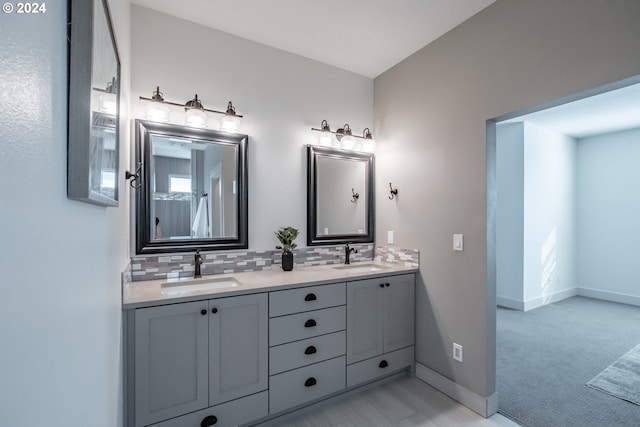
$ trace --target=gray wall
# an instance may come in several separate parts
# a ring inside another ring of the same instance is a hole
[[[495,390],[495,303],[494,202],[495,148],[490,145],[487,158],[487,120],[515,111],[545,103],[640,73],[640,3],[635,0],[539,0],[500,0],[374,80],[374,106],[376,137],[379,147],[377,155],[377,188],[384,188],[390,180],[400,191],[395,201],[377,197],[377,236],[386,236],[386,230],[395,230],[396,246],[420,249],[420,277],[417,289],[417,355],[418,361],[479,395],[490,396]],[[464,364],[452,361],[452,340],[464,345]],[[464,233],[465,252],[452,252],[452,233]],[[487,193],[492,203],[487,212]],[[492,225],[487,233],[487,219]]]
[[[0,263],[2,295],[0,299],[0,426],[32,426],[41,425],[114,427],[122,424],[121,294],[120,273],[128,263],[127,244],[129,205],[123,170],[119,173],[120,207],[106,208],[67,199],[67,1],[46,2],[46,13],[35,15],[2,14],[0,28],[0,141],[0,180],[3,184],[0,229]],[[111,5],[122,66],[122,136],[120,162],[124,170],[129,163],[128,113],[129,79],[129,5],[127,0],[111,0]]]

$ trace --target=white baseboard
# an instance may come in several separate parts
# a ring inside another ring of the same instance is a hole
[[[457,401],[477,413],[486,418],[490,417],[498,411],[498,396],[496,392],[487,397],[483,397],[459,385],[438,373],[419,363],[416,363],[416,377]]]
[[[627,304],[636,306],[640,306],[640,297],[632,295],[614,292],[598,290],[594,289],[586,288],[578,288],[578,295],[587,297],[609,301],[614,302]]]
[[[496,300],[498,306],[511,309],[520,311],[524,311],[524,303],[525,302],[514,299],[505,297],[498,296],[497,295]]]
[[[524,302],[524,311],[526,311],[540,307],[544,305],[554,303],[574,296],[579,295],[578,288],[571,288],[562,290],[528,300]]]
[[[614,292],[588,288],[577,287],[563,290],[555,293],[532,299],[526,301],[522,301],[510,298],[497,296],[496,299],[497,306],[522,311],[528,311],[542,306],[548,304],[553,303],[575,296],[581,296],[608,301],[632,305],[636,306],[640,306],[640,296],[626,294]]]

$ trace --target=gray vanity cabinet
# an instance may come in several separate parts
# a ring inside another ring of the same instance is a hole
[[[268,298],[266,293],[256,294],[145,308],[135,310],[134,369],[133,406],[135,410],[135,427],[141,427],[187,414],[216,416],[222,420],[216,425],[234,425],[233,421],[223,422],[221,416],[227,413],[232,413],[230,401],[234,400],[233,407],[242,406],[245,399],[254,419],[267,415],[267,393],[258,393],[268,390]],[[250,396],[260,401],[259,407],[243,396]],[[190,423],[181,424],[181,418],[176,418],[178,425],[190,425]]]
[[[208,366],[209,360],[208,333],[208,301],[195,302],[139,309],[135,310],[135,426],[144,426],[190,412],[206,408],[209,402]]]
[[[265,293],[237,297],[225,298],[210,301],[209,332],[209,369],[210,385],[209,404],[214,405],[268,389],[268,299]]]
[[[351,386],[413,364],[414,326],[414,306],[415,278],[413,274],[400,275],[349,282],[347,286],[347,366],[347,386]]]

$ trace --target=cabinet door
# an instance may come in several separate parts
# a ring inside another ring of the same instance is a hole
[[[347,283],[347,365],[381,354],[383,350],[383,305],[384,285],[381,279],[372,279]]]
[[[251,295],[223,298],[210,301],[209,334],[210,358],[209,372],[210,386],[210,406],[268,389],[268,302],[267,293]]]
[[[138,309],[135,314],[135,417],[137,426],[147,425],[189,412],[206,408],[208,404],[208,333],[207,301]]]
[[[397,350],[414,344],[414,335],[415,285],[415,278],[413,274],[403,275],[385,278],[384,327],[384,351],[385,353]]]

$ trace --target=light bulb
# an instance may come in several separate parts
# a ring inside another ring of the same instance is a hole
[[[145,115],[147,119],[158,122],[169,122],[169,110],[167,106],[158,102],[149,102],[145,108]]]
[[[240,117],[230,114],[225,114],[222,118],[220,124],[220,130],[223,131],[233,133],[238,133],[240,126]]]
[[[356,143],[355,138],[351,135],[344,135],[341,140],[341,148],[348,150],[353,150],[355,146]]]
[[[334,144],[333,135],[329,132],[321,132],[321,134],[318,139],[318,145],[321,146],[330,147],[334,146]]]
[[[100,111],[110,115],[116,115],[117,111],[117,107],[116,96],[113,94],[108,93],[104,93],[99,96],[99,107]]]
[[[187,126],[204,128],[206,127],[207,121],[206,113],[202,110],[195,108],[191,108],[186,110],[185,117],[185,123]]]
[[[363,140],[362,147],[362,151],[370,153],[374,153],[376,150],[376,143],[374,139],[372,138],[367,138]]]

